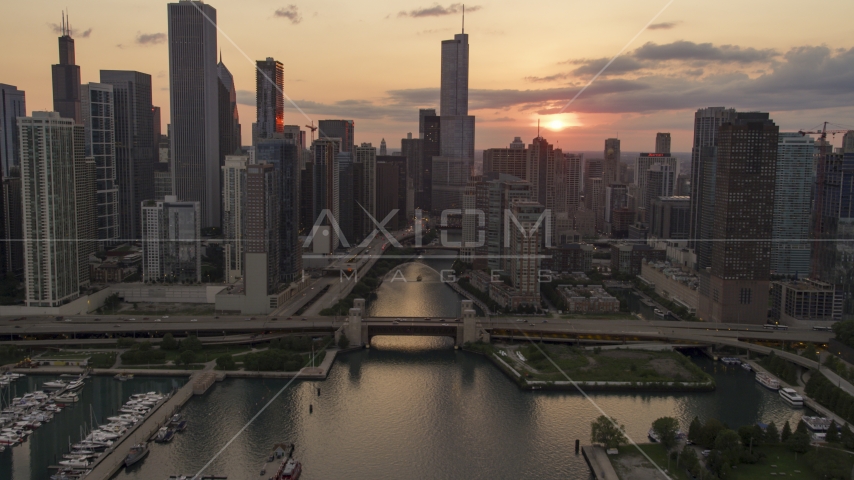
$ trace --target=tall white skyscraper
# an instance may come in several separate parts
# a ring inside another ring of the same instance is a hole
[[[780,275],[808,275],[810,271],[811,248],[809,240],[810,232],[812,175],[814,139],[808,136],[797,133],[780,133],[778,138],[777,153],[777,163],[771,249],[771,271]]]
[[[74,120],[62,118],[55,112],[34,112],[31,117],[17,117],[20,143],[21,179],[25,272],[26,306],[52,307],[61,305],[78,297],[80,289],[78,237],[75,161],[81,152],[75,152],[75,127]]]
[[[246,170],[249,156],[234,156],[228,155],[222,168],[223,174],[222,210],[223,214],[222,230],[224,241],[224,273],[226,282],[233,283],[243,277],[243,242],[245,226],[245,219],[244,212],[246,193]]]
[[[200,203],[202,227],[220,227],[220,177],[218,91],[216,11],[211,5],[197,1],[183,0],[177,3],[168,3],[168,20],[171,129],[172,174],[175,194],[181,201],[195,201]]]

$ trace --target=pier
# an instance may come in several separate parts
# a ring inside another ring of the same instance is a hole
[[[598,480],[618,480],[619,478],[614,468],[603,447],[599,446],[592,446],[588,445],[581,448],[582,454],[589,467],[594,478]]]
[[[184,405],[195,394],[198,378],[207,373],[212,375],[210,382],[205,389],[205,392],[215,380],[215,372],[203,371],[193,375],[185,385],[164,401],[143,420],[135,425],[131,431],[113,445],[104,455],[100,457],[89,475],[84,478],[88,480],[108,480],[120,470],[131,447],[136,444],[147,442],[161,427],[167,423],[175,411]]]

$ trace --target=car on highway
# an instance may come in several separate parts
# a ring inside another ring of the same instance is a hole
[[[156,322],[161,322],[161,319],[158,318],[158,319],[153,320]]]
[[[303,321],[307,321],[308,320],[304,317],[300,319]]]
[[[21,326],[19,325],[15,325],[14,328],[21,328]]]
[[[443,323],[442,326],[450,326],[446,323]]]
[[[128,321],[135,321],[135,318],[130,318],[128,319],[126,320]]]
[[[197,322],[197,319],[191,319],[190,322]]]
[[[520,318],[521,319],[516,319],[516,322],[524,322],[527,320],[524,320]]]
[[[65,322],[69,322],[73,321],[69,318],[64,319]]]
[[[427,321],[431,321],[431,318],[426,318],[423,320]]]

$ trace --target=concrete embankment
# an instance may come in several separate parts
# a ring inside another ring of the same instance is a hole
[[[582,454],[589,467],[594,478],[598,480],[619,480],[617,474],[603,447],[599,446],[588,446],[581,446]]]

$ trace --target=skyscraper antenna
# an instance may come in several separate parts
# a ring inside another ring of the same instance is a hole
[[[462,10],[462,32],[460,33],[464,34],[465,15],[465,6],[463,3]]]
[[[61,30],[61,35],[63,36],[65,35],[66,27],[65,16],[65,12],[64,10],[60,13],[62,13]]]

